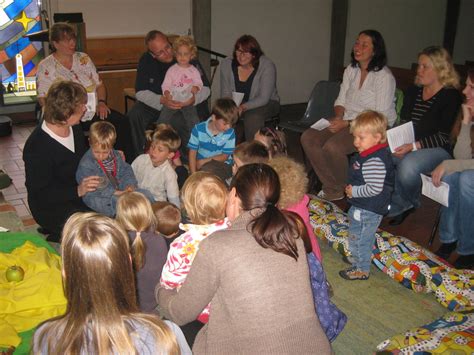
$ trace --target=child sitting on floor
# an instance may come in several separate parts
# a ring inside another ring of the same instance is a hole
[[[110,123],[106,121],[99,121],[92,124],[89,133],[90,149],[85,153],[80,162],[76,174],[76,180],[79,184],[84,178],[91,176],[97,176],[101,179],[96,190],[85,194],[83,198],[84,203],[90,208],[95,211],[110,217],[115,216],[117,199],[123,192],[136,190],[143,193],[153,202],[153,196],[146,189],[138,189],[138,184],[133,171],[130,165],[126,163],[119,152],[113,149],[116,138],[116,132],[114,126]]]
[[[182,219],[181,216],[181,212],[174,204],[167,202],[163,201],[159,201],[152,204],[152,208],[156,219],[156,232],[164,236],[166,241],[168,250],[169,250],[170,245],[179,235],[181,231],[179,228]]]
[[[225,215],[227,196],[227,189],[224,183],[216,176],[208,172],[198,172],[191,175],[183,186],[182,193],[182,199],[185,209],[192,224],[183,224],[179,227],[185,232],[180,236],[171,244],[166,263],[163,269],[161,280],[161,286],[170,289],[180,288],[189,272],[195,257],[199,249],[199,245],[201,241],[214,232],[220,230],[228,228],[228,223]],[[207,323],[209,315],[209,307],[206,307],[198,318],[202,323]]]
[[[352,267],[339,272],[340,276],[348,280],[365,280],[369,278],[372,250],[376,238],[375,233],[384,215],[388,213],[394,182],[394,170],[391,154],[386,143],[387,118],[382,114],[374,111],[366,111],[359,115],[351,124],[350,131],[354,136],[354,145],[359,153],[351,161],[349,173],[349,183],[345,190],[348,197],[348,201],[351,206],[348,212],[349,222],[348,236],[350,256],[343,258],[345,262],[352,264]]]
[[[141,193],[134,192],[124,194],[118,199],[117,208],[117,214],[116,219],[127,232],[130,239],[134,268],[136,275],[136,285],[138,293],[138,302],[141,311],[149,313],[153,312],[157,305],[154,295],[154,289],[159,280],[166,259],[167,251],[166,243],[163,237],[155,232],[155,219],[150,202]]]
[[[274,157],[278,155],[287,155],[287,149],[285,133],[279,130],[277,130],[271,127],[263,127],[255,133],[254,139],[262,143],[266,146],[270,153],[270,157]]]
[[[265,145],[255,139],[254,141],[244,142],[240,144],[235,148],[233,156],[234,163],[232,169],[234,175],[241,166],[253,163],[268,163],[269,159],[269,154],[268,150]]]
[[[300,216],[304,222],[311,242],[312,250],[317,259],[321,262],[322,258],[319,246],[313,228],[310,223],[308,207],[309,199],[308,195],[306,195],[308,183],[308,179],[304,166],[290,158],[285,156],[277,156],[268,163],[276,172],[280,180],[281,187],[280,198],[278,202],[278,207],[288,211],[294,212]]]
[[[212,109],[212,113],[209,119],[194,126],[188,143],[189,153],[189,165],[191,173],[201,170],[208,171],[218,176],[224,181],[232,175],[232,156],[235,146],[235,133],[233,127],[237,121],[238,117],[238,109],[233,100],[226,98],[221,98],[216,101]]]
[[[179,189],[177,181],[177,175],[169,161],[173,157],[180,145],[181,141],[176,131],[170,128],[165,128],[157,131],[153,134],[152,140],[148,154],[143,154],[137,157],[132,163],[132,167],[138,182],[139,187],[149,190],[153,195],[156,201],[168,201],[174,204],[179,208],[180,206],[179,193]]]

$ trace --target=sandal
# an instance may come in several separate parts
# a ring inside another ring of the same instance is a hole
[[[339,271],[339,275],[343,278],[347,280],[368,280],[369,276],[369,272],[364,272],[354,267]]]

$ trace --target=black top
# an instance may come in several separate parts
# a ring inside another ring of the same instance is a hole
[[[236,60],[232,60],[232,69],[234,77],[236,92],[243,93],[244,93],[244,97],[242,101],[242,103],[246,103],[249,99],[253,81],[257,71],[258,67],[258,65],[256,66],[251,74],[246,81],[240,81],[238,73],[238,69],[239,65],[237,61]]]
[[[401,120],[403,123],[411,121],[413,122],[415,134],[415,139],[420,142],[422,148],[432,148],[441,147],[445,149],[449,152],[451,151],[450,134],[454,123],[458,114],[462,101],[462,97],[459,91],[453,88],[443,88],[436,93],[433,97],[426,101],[422,100],[422,92],[423,88],[418,86],[411,86],[406,91],[404,97],[404,101],[401,113]]]

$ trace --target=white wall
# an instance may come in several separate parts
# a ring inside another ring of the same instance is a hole
[[[320,80],[326,80],[328,76],[331,17],[331,0],[212,0],[212,10],[211,41],[213,50],[231,56],[234,43],[241,34],[251,34],[256,37],[266,55],[277,65],[277,84],[282,104],[306,102],[315,83]],[[219,73],[217,73],[213,85],[213,98],[218,97],[220,89],[219,80]]]
[[[82,0],[78,1],[64,0],[50,0],[53,12],[82,12],[86,26],[86,30],[88,38],[114,36],[124,36],[143,35],[152,29],[157,29],[166,33],[183,34],[187,34],[188,29],[191,28],[191,0]]]
[[[466,60],[474,61],[474,0],[461,0],[460,13],[458,23],[456,38],[454,49],[454,62],[458,64],[464,64]]]
[[[446,5],[446,0],[394,0],[390,1],[372,0],[349,0],[348,25],[346,39],[345,64],[349,64],[351,50],[358,33],[365,29],[377,29],[384,38],[388,54],[388,64],[397,67],[410,68],[412,63],[417,62],[417,54],[424,48],[430,45],[442,45],[443,39]],[[473,14],[471,11],[471,21]]]

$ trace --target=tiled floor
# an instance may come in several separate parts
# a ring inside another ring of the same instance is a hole
[[[25,179],[24,164],[22,158],[23,147],[26,140],[35,127],[35,123],[24,125],[14,125],[12,135],[7,137],[0,137],[0,168],[4,170],[13,180],[13,184],[1,191],[6,201],[15,208],[18,215],[22,220],[25,226],[35,224],[28,206],[27,197],[27,193],[25,185]]]

